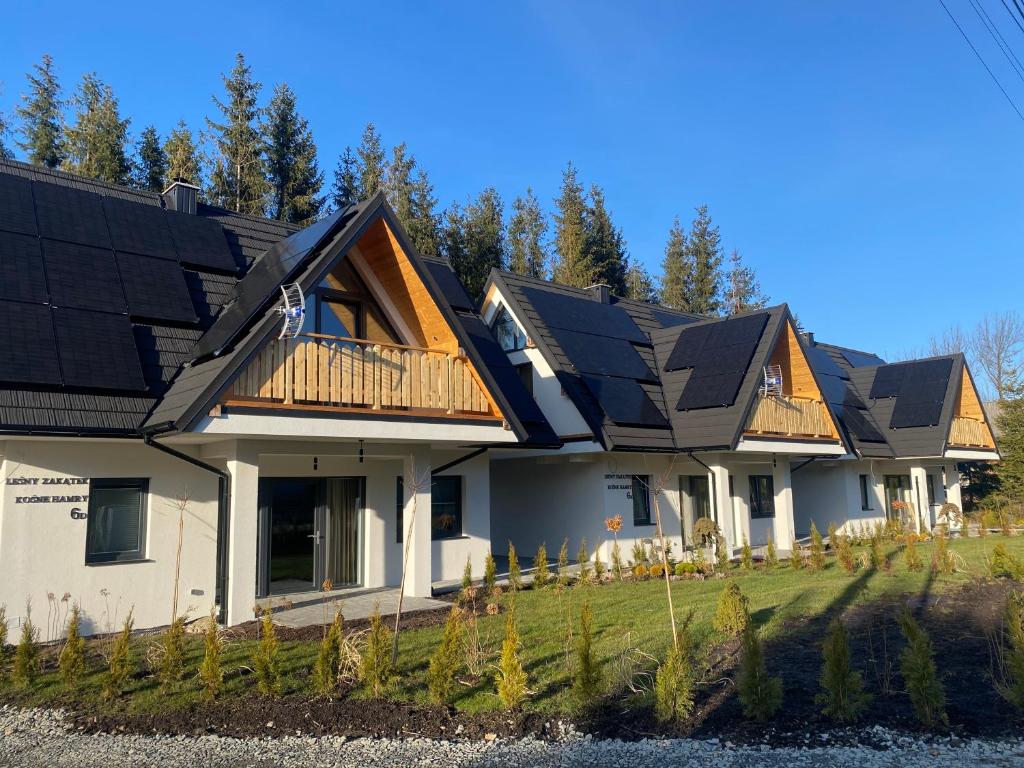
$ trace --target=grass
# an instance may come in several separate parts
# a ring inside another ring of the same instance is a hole
[[[565,645],[567,618],[571,613],[575,627],[584,596],[593,609],[595,655],[607,673],[608,663],[629,645],[662,659],[672,639],[666,615],[665,586],[660,580],[523,591],[515,598],[528,684],[532,694],[526,706],[534,711],[561,712],[572,710],[571,672],[566,664]],[[949,547],[966,562],[967,571],[944,576],[934,575],[927,568],[915,573],[907,571],[897,546],[887,542],[885,548],[892,565],[891,572],[863,570],[847,575],[831,556],[822,572],[795,571],[783,563],[770,572],[759,566],[749,573],[734,567],[729,573],[749,599],[753,621],[768,639],[780,632],[787,620],[812,616],[883,597],[943,590],[986,575],[985,559],[997,542],[1003,542],[1012,555],[1024,558],[1024,537],[953,540]],[[154,675],[141,674],[131,681],[123,698],[102,707],[107,711],[146,713],[193,707],[201,703],[201,686],[195,674],[202,659],[202,637],[189,635],[186,648],[187,679],[162,692]],[[90,706],[99,706],[103,675],[99,641],[89,641],[87,649],[87,673],[77,694],[67,693],[52,662],[29,692],[15,692],[7,676],[0,683],[0,699],[33,705],[60,705],[77,700]],[[440,641],[443,626],[403,631],[397,668],[400,678],[394,697],[402,700],[427,704],[426,676],[429,659]],[[718,596],[727,582],[722,579],[672,582],[673,598],[679,618],[694,610],[692,629],[696,645],[706,647],[720,640],[711,626]],[[281,641],[282,694],[313,695],[310,674],[317,652],[316,641]],[[247,672],[254,641],[228,642],[222,655],[225,678],[221,698],[254,694],[255,677]],[[470,713],[500,709],[490,669],[474,686],[462,686],[454,702],[457,708]],[[491,664],[497,661],[504,629],[505,615],[480,617],[480,640]],[[143,635],[136,640],[136,658],[143,669],[145,651],[157,638]],[[932,543],[917,546],[923,562],[930,563]],[[13,649],[8,649],[6,663],[9,668]]]

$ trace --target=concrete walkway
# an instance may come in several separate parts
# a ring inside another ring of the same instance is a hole
[[[297,594],[273,596],[259,601],[261,608],[272,607],[274,624],[290,628],[296,628],[322,624],[324,620],[324,603],[326,598],[328,621],[332,620],[336,607],[340,607],[346,620],[364,619],[369,617],[378,605],[382,616],[394,615],[397,609],[399,590],[391,587],[368,589],[358,587],[327,592],[306,592]],[[403,615],[410,612],[450,607],[450,603],[430,598],[406,596],[402,603]]]

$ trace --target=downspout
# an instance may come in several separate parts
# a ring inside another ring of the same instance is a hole
[[[149,433],[142,436],[145,444],[168,455],[216,475],[218,479],[217,540],[216,547],[217,556],[216,571],[215,596],[218,600],[218,623],[225,624],[227,620],[228,580],[228,570],[227,565],[229,544],[228,540],[230,489],[230,476],[227,472],[207,463],[155,441]]]
[[[802,468],[816,461],[820,457],[812,457],[791,468],[791,475],[795,473]]]
[[[485,446],[477,449],[464,456],[449,462],[431,471],[431,477],[435,476],[439,474],[474,458],[484,453],[489,449]]]

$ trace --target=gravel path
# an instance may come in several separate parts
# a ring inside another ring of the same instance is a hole
[[[1024,766],[1024,738],[1000,742],[943,738],[922,741],[875,728],[863,732],[866,742],[891,745],[886,750],[845,746],[802,748],[739,747],[713,740],[651,740],[636,742],[600,741],[570,733],[555,743],[535,740],[464,742],[435,742],[427,740],[379,740],[295,737],[241,740],[213,736],[187,737],[88,735],[65,725],[59,712],[21,709],[0,706],[0,767],[88,766],[145,768],[274,766],[312,768],[319,766],[451,766],[509,768],[532,766],[620,766],[624,768],[664,768],[679,765],[721,768],[823,766],[854,766],[866,768],[930,766]]]

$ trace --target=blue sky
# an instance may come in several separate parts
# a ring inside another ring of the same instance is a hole
[[[24,87],[24,74],[46,51],[53,55],[68,91],[90,69],[112,85],[136,132],[152,121],[163,134],[181,117],[198,129],[237,50],[244,51],[267,92],[275,81],[291,83],[313,128],[328,174],[345,144],[356,144],[363,124],[374,121],[388,144],[404,141],[430,173],[442,205],[494,184],[508,201],[529,186],[550,206],[567,160],[575,162],[585,183],[600,183],[632,254],[656,272],[673,217],[692,218],[694,206],[707,202],[728,250],[736,247],[758,271],[764,288],[775,301],[787,301],[817,337],[894,356],[923,346],[949,324],[971,325],[986,311],[1021,308],[1022,152],[1023,126],[935,0],[910,2],[640,3],[592,2],[424,3],[269,4],[102,4],[67,2],[16,3],[4,10],[4,52],[0,59],[0,110],[9,115]],[[1012,95],[1024,106],[1024,89],[965,0],[945,1]],[[997,0],[980,0],[1023,60],[1024,38]]]

